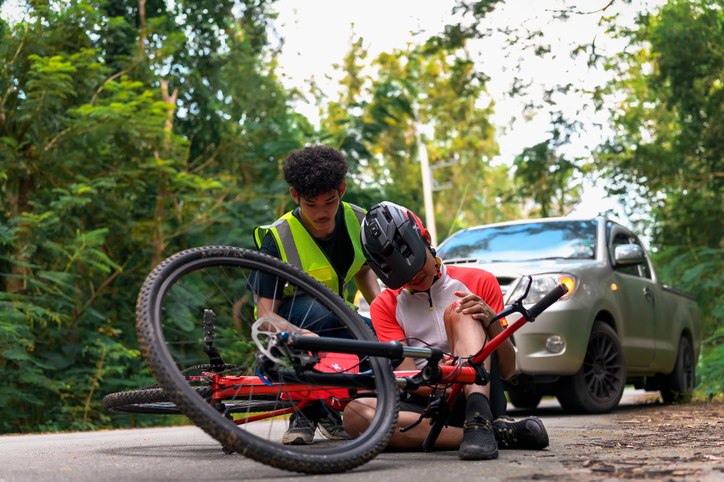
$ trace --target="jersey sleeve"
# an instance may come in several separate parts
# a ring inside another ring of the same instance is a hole
[[[490,272],[485,272],[485,276],[482,278],[481,297],[496,313],[499,313],[504,307],[502,292],[496,278]]]
[[[483,270],[484,274],[481,278],[480,296],[496,313],[500,313],[504,308],[504,302],[502,292],[499,283],[492,273]],[[508,325],[504,317],[500,321],[501,326],[505,329]]]
[[[402,328],[397,321],[395,313],[396,311],[396,297],[392,294],[393,290],[388,289],[379,294],[372,303],[370,309],[370,315],[379,341],[384,342],[397,341],[405,338],[405,334]]]

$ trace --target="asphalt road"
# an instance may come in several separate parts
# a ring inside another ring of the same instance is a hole
[[[369,463],[343,475],[307,476],[272,468],[235,454],[226,456],[218,443],[194,426],[167,428],[139,429],[36,435],[0,436],[0,482],[31,481],[196,481],[209,479],[215,481],[238,480],[337,480],[343,476],[345,482],[409,480],[413,482],[447,480],[593,480],[647,479],[672,480],[724,480],[724,442],[709,444],[710,449],[673,447],[644,448],[630,454],[620,446],[622,423],[634,417],[645,418],[651,397],[639,391],[627,390],[619,408],[611,414],[592,416],[571,416],[564,414],[555,400],[544,400],[535,412],[544,422],[549,432],[551,445],[544,451],[500,451],[499,459],[492,461],[460,461],[456,452],[414,453],[385,452]],[[514,410],[511,406],[511,415],[519,419],[531,413]]]

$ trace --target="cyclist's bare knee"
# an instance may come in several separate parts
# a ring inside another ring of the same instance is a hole
[[[464,314],[457,311],[457,307],[460,305],[460,301],[455,301],[446,308],[444,315],[444,322],[450,348],[452,353],[459,356],[467,356],[476,352],[485,341],[485,332],[480,322],[473,318],[471,314]]]

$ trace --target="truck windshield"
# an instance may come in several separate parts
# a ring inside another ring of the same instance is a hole
[[[595,259],[596,247],[596,231],[597,223],[593,221],[562,221],[558,222],[535,222],[504,226],[475,228],[459,232],[450,238],[439,247],[438,254],[442,259],[476,259],[479,263],[508,262],[548,259]]]

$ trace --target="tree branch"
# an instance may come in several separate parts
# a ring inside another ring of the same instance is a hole
[[[139,64],[142,58],[139,58],[130,66],[126,69],[119,72],[115,74],[106,80],[97,90],[93,96],[89,104],[93,105],[97,97],[107,84],[114,80],[120,76],[124,75],[129,72]]]
[[[4,106],[7,99],[12,91],[13,84],[11,83],[2,99],[0,103],[0,120],[4,125],[6,118],[4,111]],[[20,52],[24,43],[25,38],[27,34],[29,25],[26,23],[24,33],[17,50],[13,57],[11,61],[3,66],[3,70],[14,63]]]
[[[217,156],[220,151],[221,147],[221,145],[220,144],[211,156],[210,156],[208,160],[203,163],[199,166],[187,172],[191,173],[195,173],[202,169],[211,163]]]
[[[55,136],[44,149],[44,151],[48,151],[58,140],[62,136],[73,130],[75,126],[70,127],[65,129]],[[77,135],[81,135],[86,133],[110,121],[110,119],[106,119],[85,130],[78,132]]]

